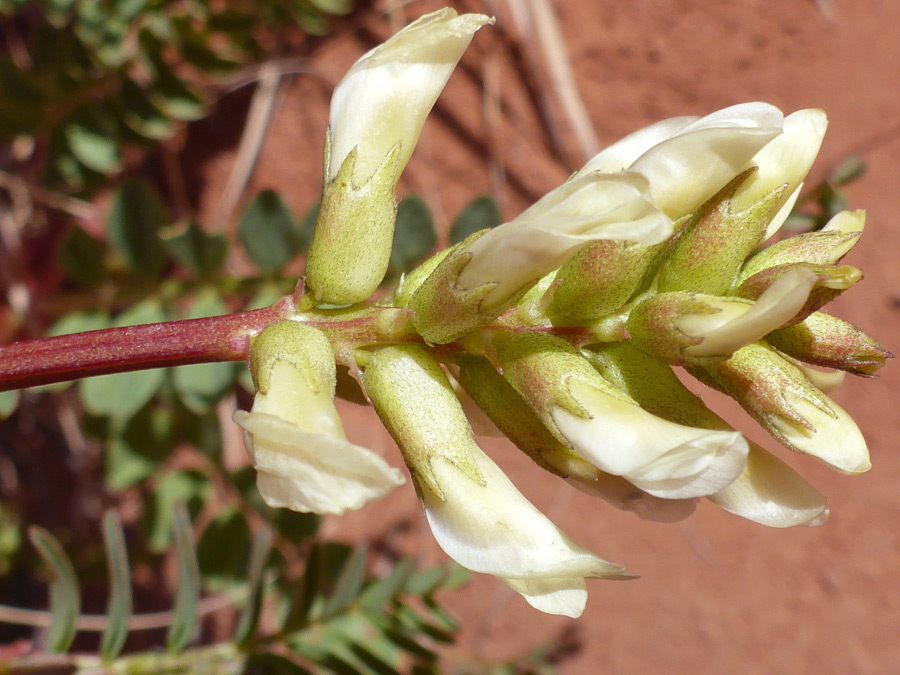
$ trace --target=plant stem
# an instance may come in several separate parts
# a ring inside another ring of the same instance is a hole
[[[21,388],[110,373],[208,362],[245,360],[249,354],[250,338],[271,323],[292,316],[295,312],[293,298],[286,296],[268,308],[214,317],[106,329],[76,334],[37,339],[0,346],[0,391]]]

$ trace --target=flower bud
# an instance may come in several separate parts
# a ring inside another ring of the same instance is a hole
[[[408,465],[435,538],[447,554],[469,570],[498,575],[534,607],[545,612],[576,617],[582,613],[586,600],[585,578],[626,578],[622,567],[606,562],[573,543],[518,492],[498,467],[476,445],[463,412],[441,367],[420,346],[386,347],[375,352],[365,370],[364,384],[380,418],[396,440]]]
[[[551,335],[530,333],[517,333],[495,339],[496,355],[504,376],[556,438],[571,448],[581,457],[606,473],[621,476],[649,494],[669,499],[690,498],[713,493],[730,483],[740,472],[748,448],[739,433],[697,429],[672,423],[646,412],[626,393],[619,390],[601,376],[568,342]]]
[[[640,490],[623,478],[605,473],[583,459],[551,434],[525,401],[485,358],[467,355],[459,358],[459,382],[480,408],[511,441],[540,467],[559,476],[581,491],[591,495],[600,497],[617,508],[633,512],[643,519],[667,522],[672,522],[686,517],[695,510],[696,500],[691,499],[677,500],[660,499]]]
[[[707,498],[731,513],[764,525],[778,528],[820,523],[827,514],[825,498],[790,467],[753,442],[748,441],[749,451],[745,465],[736,479],[730,484]],[[594,346],[582,351],[597,371],[618,388],[631,396],[647,411],[675,423],[716,430],[732,430],[728,424],[705,406],[701,399],[688,390],[669,367],[644,354],[627,342]]]
[[[713,294],[726,294],[747,257],[763,238],[768,223],[776,211],[782,190],[778,189],[740,210],[733,203],[735,193],[757,173],[759,169],[751,168],[736,177],[718,193],[698,209],[676,240],[659,273],[658,291],[673,291],[688,290]]]
[[[450,342],[496,318],[516,302],[540,279],[558,267],[583,246],[595,240],[614,239],[653,244],[663,241],[672,234],[672,223],[651,204],[647,196],[647,181],[639,175],[626,173],[613,176],[590,174],[572,179],[549,193],[511,222],[472,236],[441,263],[413,296],[410,307],[414,312],[414,322],[421,335],[429,342],[440,344]]]
[[[639,292],[648,286],[656,269],[656,263],[665,244],[650,246],[638,243],[606,240],[594,242],[583,248],[560,268],[548,292],[550,301],[546,313],[553,318],[555,323],[577,322],[598,319],[620,308]]]
[[[326,146],[323,196],[307,262],[306,282],[316,301],[337,304],[350,304],[367,299],[376,289],[387,270],[392,245],[397,182],[414,149],[427,116],[477,29],[493,20],[477,13],[458,16],[453,9],[443,9],[421,18],[360,58],[343,78],[333,93]]]
[[[834,368],[865,376],[871,376],[885,364],[886,359],[893,356],[889,351],[851,324],[833,316],[820,312],[809,315],[803,322],[774,331],[767,336],[767,341],[780,351],[802,361],[819,366]]]
[[[237,411],[233,418],[245,431],[245,443],[257,472],[257,483],[260,494],[269,506],[323,514],[339,514],[381,497],[404,480],[399,471],[388,466],[378,455],[346,440],[333,400],[336,376],[335,360],[328,339],[318,330],[293,321],[286,321],[268,326],[253,342],[250,359],[251,373],[258,390],[251,412]]]
[[[628,331],[634,344],[663,362],[674,365],[690,365],[725,358],[741,347],[759,340],[770,332],[787,324],[802,310],[818,277],[807,269],[798,269],[784,275],[774,283],[754,302],[736,298],[727,298],[683,291],[656,294],[633,309],[628,320]]]
[[[623,169],[640,173],[650,181],[652,202],[673,220],[692,212],[720,190],[736,175],[747,167],[752,158],[769,142],[782,133],[783,115],[778,109],[768,104],[755,102],[729,107],[700,119],[678,118],[660,123],[627,137],[588,162],[578,175],[597,170],[612,171]]]
[[[843,211],[832,218],[821,231],[805,233],[776,242],[749,258],[738,276],[737,285],[741,284],[755,274],[770,267],[798,263],[807,263],[817,265],[834,265],[855,245],[862,233],[865,222],[865,211]]]
[[[774,437],[789,447],[822,460],[841,472],[853,475],[867,471],[871,466],[865,442],[852,418],[834,402],[811,384],[801,371],[781,357],[770,347],[762,342],[742,348],[726,361],[703,368],[691,368],[690,372],[706,383],[722,391],[733,398]]]
[[[767,268],[746,279],[734,292],[735,296],[753,300],[757,299],[779,279],[797,269],[805,269],[816,275],[817,279],[810,291],[807,301],[793,321],[797,322],[819,309],[862,279],[862,270],[849,265],[817,265],[806,263],[791,263]]]

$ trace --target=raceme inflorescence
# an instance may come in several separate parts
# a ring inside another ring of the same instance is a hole
[[[732,513],[771,527],[821,524],[827,515],[825,498],[776,456],[741,436],[681,383],[672,366],[733,398],[780,443],[851,475],[871,468],[866,444],[852,418],[824,393],[839,378],[812,365],[869,377],[884,364],[889,352],[852,325],[822,311],[822,306],[861,279],[860,269],[840,263],[864,230],[863,211],[841,212],[822,229],[764,244],[777,233],[793,207],[826,131],[825,113],[804,109],[786,116],[768,103],[744,103],[701,117],[677,117],[640,130],[607,148],[519,216],[437,254],[403,277],[389,294],[372,299],[387,271],[393,236],[397,181],[415,146],[425,118],[475,32],[493,20],[447,9],[426,15],[359,59],[335,90],[326,140],[323,195],[301,292],[288,319],[269,325],[254,338],[249,358],[257,394],[251,411],[236,413],[258,474],[259,491],[270,505],[332,515],[358,508],[405,482],[403,475],[370,450],[347,441],[334,403],[337,365],[350,369],[399,447],[434,535],[445,552],[468,569],[498,576],[540,611],[578,617],[586,602],[585,578],[628,578],[626,571],[575,544],[528,501],[478,445],[465,407],[473,402],[508,438],[542,468],[583,491],[652,520],[674,520],[689,515],[701,497]]]

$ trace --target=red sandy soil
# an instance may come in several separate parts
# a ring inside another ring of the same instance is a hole
[[[900,369],[891,362],[878,380],[849,379],[833,397],[855,417],[869,441],[874,467],[866,476],[844,477],[811,460],[792,456],[789,461],[830,498],[831,518],[822,528],[776,531],[743,521],[704,503],[690,519],[676,524],[647,523],[576,492],[535,468],[504,441],[488,440],[484,444],[523,492],[581,545],[641,576],[630,582],[590,582],[586,613],[578,620],[541,615],[494,578],[476,576],[464,592],[448,595],[448,603],[465,624],[462,648],[496,660],[569,630],[581,648],[561,665],[563,673],[900,673],[900,455],[894,450],[900,427],[895,401]],[[896,213],[898,205],[897,172],[900,149],[900,3],[882,0],[834,0],[830,17],[813,1],[559,0],[556,6],[574,76],[601,145],[660,118],[709,112],[741,101],[766,100],[788,112],[813,106],[826,109],[831,125],[810,183],[851,152],[865,159],[869,172],[850,189],[851,207],[868,209],[868,231],[846,261],[864,269],[866,278],[831,309],[899,352],[900,314],[894,302],[900,291]],[[579,166],[583,158],[557,107],[551,123],[543,123],[529,87],[548,92],[547,80],[528,70],[505,1],[473,0],[451,3],[460,9],[497,13],[499,26],[482,30],[439,103],[402,183],[403,191],[423,194],[435,210],[442,228],[474,196],[494,190],[508,219]],[[284,87],[246,196],[271,186],[287,196],[298,213],[310,207],[320,186],[322,139],[330,90],[320,79],[300,76]],[[349,539],[381,535],[432,562],[444,559],[419,514],[412,485],[406,485],[381,503],[327,524],[328,534]],[[378,5],[339,25],[335,36],[322,44],[309,66],[333,84],[359,55],[391,31]],[[400,455],[369,409],[345,406],[348,434],[374,447],[399,467]],[[201,160],[201,209],[211,214],[234,159],[234,146]],[[499,73],[502,124],[490,127],[485,121],[485,84]],[[735,424],[772,450],[776,447],[734,405],[721,408]],[[415,1],[404,10],[410,19],[438,5]],[[563,153],[553,153],[547,129],[561,130]]]

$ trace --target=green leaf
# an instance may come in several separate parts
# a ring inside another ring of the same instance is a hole
[[[320,208],[320,203],[316,202],[309,210],[305,216],[300,226],[300,251],[304,253],[308,251],[312,238]]]
[[[246,662],[243,671],[243,675],[313,675],[312,672],[281,655],[273,653],[258,653],[250,656]]]
[[[291,12],[298,25],[306,33],[313,36],[323,36],[327,34],[329,29],[329,20],[313,7],[305,3],[292,3]]]
[[[317,9],[325,13],[335,15],[348,15],[353,9],[353,0],[311,0],[311,4]]]
[[[175,519],[179,508],[185,511],[186,518],[199,513],[211,490],[209,479],[199,471],[182,470],[165,474],[155,485],[151,497],[144,510],[143,519],[148,547],[152,551],[161,553],[167,550],[172,542],[173,531],[176,537],[177,546],[177,523]]]
[[[866,163],[859,158],[854,156],[850,156],[845,158],[831,174],[830,180],[838,186],[844,186],[857,180],[865,174],[866,170]]]
[[[236,376],[236,365],[231,362],[218,362],[182,366],[174,369],[173,382],[186,407],[194,412],[201,413],[205,412],[219,400],[224,393],[230,389]],[[228,309],[216,294],[209,292],[198,297],[184,318],[193,319],[226,314]]]
[[[0,392],[0,420],[6,419],[14,413],[18,405],[20,396],[18,391],[12,390],[14,391],[8,391]]]
[[[104,174],[111,174],[121,170],[121,159],[115,121],[106,114],[97,106],[83,108],[65,126],[63,132],[73,155],[88,168]]]
[[[123,83],[119,92],[122,118],[129,129],[143,138],[155,141],[165,139],[174,133],[175,127],[171,120],[157,108],[143,89],[133,81],[129,79]]]
[[[122,490],[145,479],[158,470],[171,451],[172,443],[172,411],[164,409],[145,409],[125,422],[119,421],[113,427],[124,427],[109,440],[105,457],[105,479],[108,487],[113,490]]]
[[[235,634],[235,641],[239,644],[245,644],[255,633],[259,619],[262,600],[265,566],[268,561],[272,550],[273,536],[272,529],[264,527],[257,533],[253,543],[248,574],[248,581],[250,592],[246,605],[241,614]]]
[[[154,64],[157,70],[157,77],[149,94],[151,102],[166,115],[174,119],[185,121],[191,121],[199,119],[206,115],[207,109],[203,97],[187,83],[181,80],[160,60],[156,60]]]
[[[70,279],[83,284],[92,285],[97,284],[105,278],[106,274],[104,259],[105,248],[102,242],[89,235],[82,227],[74,226],[68,232],[60,248],[59,257],[60,266]]]
[[[53,580],[50,587],[50,601],[51,623],[47,638],[47,650],[51,652],[64,652],[68,650],[77,632],[77,622],[80,612],[81,603],[77,579],[72,563],[59,542],[51,533],[37,526],[31,526],[28,530],[29,539],[44,561],[53,571]]]
[[[343,612],[356,600],[365,578],[366,549],[358,546],[353,552],[341,570],[333,591],[326,603],[322,613],[322,618],[327,618]]]
[[[153,396],[165,380],[165,372],[162,368],[140,371],[97,376],[82,380],[79,386],[80,398],[85,408],[90,414],[100,416],[107,415],[122,418],[130,417],[143,407]],[[160,305],[153,301],[148,301],[135,306],[123,313],[114,321],[113,326],[118,327],[154,323],[165,321],[166,317]]]
[[[22,542],[22,526],[18,515],[2,503],[0,503],[0,577],[7,575],[15,564],[15,559],[21,548]]]
[[[111,323],[109,315],[103,311],[97,310],[88,310],[86,311],[77,311],[69,313],[63,316],[58,320],[47,330],[46,334],[48,337],[53,336],[66,335],[97,330],[101,330],[110,327]]]
[[[165,236],[163,241],[171,256],[192,273],[201,277],[208,277],[219,271],[226,257],[228,248],[228,240],[226,236],[220,233],[216,234],[209,234],[194,221],[190,222],[176,233]]]
[[[407,581],[416,568],[415,558],[405,557],[396,564],[388,575],[370,585],[360,597],[359,601],[360,607],[366,610],[376,610],[393,600],[402,592]]]
[[[197,624],[197,609],[200,593],[200,577],[190,518],[187,509],[183,503],[179,503],[174,506],[173,531],[175,543],[176,556],[178,563],[178,585],[173,610],[173,620],[168,630],[166,644],[169,652],[178,653],[184,650],[194,636]]]
[[[429,254],[437,242],[437,236],[435,231],[433,218],[425,202],[420,197],[412,196],[402,200],[398,207],[395,225],[393,244],[390,260],[390,269],[397,273],[410,271],[416,262]]]
[[[449,239],[451,244],[459,243],[475,232],[488,228],[493,228],[501,224],[502,216],[500,209],[495,200],[490,195],[483,195],[472,200],[457,216],[450,228]]]
[[[114,195],[108,216],[107,225],[108,238],[111,246],[121,257],[129,268],[141,276],[149,278],[157,277],[162,272],[164,261],[163,251],[159,233],[160,229],[168,223],[168,215],[162,202],[155,190],[145,182],[137,180],[130,180],[121,184]]]
[[[107,624],[101,639],[100,654],[103,661],[107,663],[114,660],[120,653],[128,636],[128,623],[133,611],[130,571],[124,535],[119,517],[114,510],[108,510],[104,517],[103,525],[104,545],[108,562],[110,586],[107,613]]]
[[[248,552],[251,546],[249,530],[244,516],[234,507],[225,507],[208,525],[201,536],[197,545],[199,567],[205,584],[212,590],[220,590],[234,585],[245,578],[248,562]]]
[[[238,236],[251,260],[265,273],[273,274],[278,272],[291,261],[300,250],[303,241],[290,211],[279,195],[270,189],[261,192],[248,204],[239,223]]]

